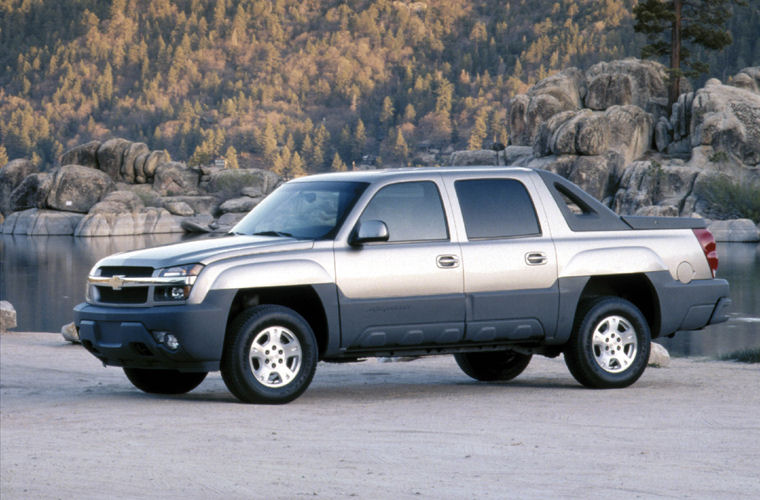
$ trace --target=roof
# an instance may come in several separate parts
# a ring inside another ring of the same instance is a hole
[[[295,179],[290,182],[306,181],[338,181],[373,182],[381,179],[385,180],[395,178],[412,178],[420,176],[427,176],[432,173],[442,175],[460,173],[471,173],[518,172],[523,172],[532,171],[532,169],[523,167],[472,166],[452,166],[450,167],[427,167],[393,168],[373,170],[368,170],[344,172],[336,172],[311,175]]]

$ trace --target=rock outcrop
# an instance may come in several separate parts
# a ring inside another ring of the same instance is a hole
[[[2,201],[8,216],[0,221],[0,232],[8,234],[71,234],[79,236],[109,236],[183,231],[183,220],[188,219],[186,226],[192,230],[211,231],[229,228],[283,181],[271,171],[256,169],[240,169],[230,170],[214,167],[195,168],[172,160],[165,151],[150,151],[147,145],[116,138],[103,142],[93,141],[70,149],[61,156],[63,166],[41,174],[27,160],[14,160],[0,170],[0,188],[3,194]]]
[[[11,204],[11,194],[24,180],[28,176],[38,171],[37,168],[33,165],[31,161],[24,159],[17,159],[9,162],[0,168],[0,213],[7,215],[13,211]]]

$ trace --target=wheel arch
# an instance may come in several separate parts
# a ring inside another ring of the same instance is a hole
[[[231,306],[225,331],[225,344],[229,341],[232,333],[230,328],[236,317],[246,309],[260,305],[279,305],[293,310],[303,317],[313,330],[318,346],[318,350],[320,359],[337,345],[338,320],[337,315],[337,299],[334,289],[330,292],[328,285],[300,285],[294,286],[249,288],[238,290]],[[327,311],[336,311],[333,315]]]
[[[652,338],[659,336],[661,324],[661,314],[658,296],[656,289],[647,276],[642,273],[630,274],[593,276],[588,279],[580,295],[576,305],[573,326],[576,327],[580,314],[587,303],[597,298],[605,296],[615,296],[627,300],[636,306],[641,312],[646,320],[650,330]]]

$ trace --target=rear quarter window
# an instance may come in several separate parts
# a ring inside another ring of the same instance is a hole
[[[521,182],[513,179],[474,179],[455,181],[455,187],[465,225],[468,240],[503,238],[537,235],[542,234],[533,203],[527,190]]]

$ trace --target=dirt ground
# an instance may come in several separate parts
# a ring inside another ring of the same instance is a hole
[[[11,333],[0,336],[0,496],[5,500],[20,498],[346,498],[667,498],[760,498],[760,366],[677,358],[665,369],[649,368],[634,387],[603,391],[582,389],[570,375],[561,359],[535,358],[524,374],[507,384],[480,384],[463,375],[450,356],[390,363],[371,360],[357,364],[333,365],[320,363],[313,384],[301,398],[285,406],[239,405],[226,389],[218,373],[210,375],[194,392],[174,398],[145,395],[132,387],[119,368],[104,368],[80,347],[65,343],[58,334]]]

